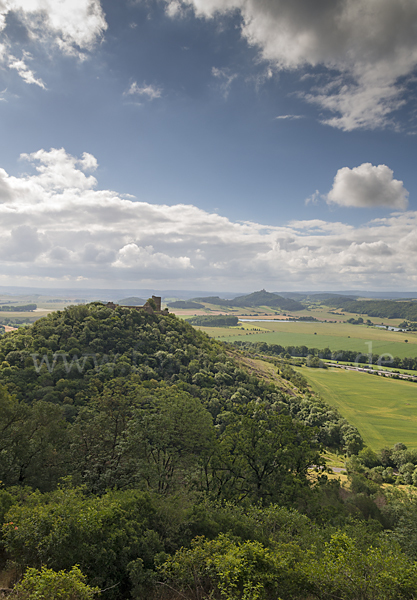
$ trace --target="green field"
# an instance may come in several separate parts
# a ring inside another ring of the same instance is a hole
[[[309,369],[304,367],[295,369],[307,378],[314,391],[318,392],[324,401],[338,408],[340,412],[347,420],[358,428],[366,444],[376,451],[386,445],[391,446],[398,442],[403,442],[410,448],[417,448],[417,384],[409,382],[388,379],[364,373],[347,371],[335,368],[325,369]]]
[[[200,328],[211,336],[226,342],[240,341],[251,342],[263,342],[285,346],[297,346],[304,345],[310,348],[323,349],[327,347],[334,351],[343,349],[357,351],[366,354],[370,352],[380,355],[386,353],[403,358],[417,356],[417,333],[394,332],[372,327],[361,326],[344,323],[325,323],[277,322],[271,323],[260,322],[244,323],[244,330],[237,328]]]

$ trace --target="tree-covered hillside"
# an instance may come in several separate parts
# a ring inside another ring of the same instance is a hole
[[[324,445],[355,457],[363,445],[359,433],[332,408],[309,394],[301,378],[288,367],[281,369],[283,389],[249,374],[243,367],[245,356],[195,330],[187,323],[167,313],[149,313],[120,307],[113,310],[99,303],[83,306],[73,306],[37,321],[33,326],[3,335],[0,340],[0,511],[2,522],[0,562],[1,582],[26,574],[10,597],[14,599],[81,600],[100,596],[108,600],[196,600],[210,597],[214,600],[298,600],[330,598],[397,599],[412,600],[417,594],[417,544],[412,523],[417,510],[414,499],[389,501],[377,484],[354,472],[351,490],[342,489],[339,482],[328,480],[321,452]]]
[[[360,442],[360,435],[330,407],[322,408],[319,401],[302,395],[296,396],[286,395],[273,385],[251,377],[237,365],[223,345],[170,314],[153,314],[121,307],[112,309],[97,303],[84,306],[74,306],[37,321],[33,326],[7,334],[0,339],[0,382],[19,400],[28,404],[41,400],[61,407],[68,419],[74,419],[82,407],[89,403],[96,390],[119,377],[127,379],[134,376],[142,382],[164,381],[170,385],[174,384],[202,402],[215,420],[226,411],[257,401],[266,402],[280,413],[294,417],[302,422],[319,427],[318,438],[321,443],[351,452]]]

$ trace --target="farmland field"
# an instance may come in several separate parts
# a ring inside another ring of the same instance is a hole
[[[417,448],[417,384],[409,382],[390,379],[364,373],[348,371],[336,368],[324,369],[310,369],[303,367],[296,370],[306,377],[314,391],[319,393],[323,400],[336,407],[347,420],[358,428],[366,444],[376,451],[386,445],[391,446],[398,442],[404,442],[408,448]]]
[[[274,321],[276,322],[247,322],[240,324],[245,329],[233,328],[200,328],[211,336],[226,342],[240,341],[251,342],[265,342],[269,344],[279,344],[283,346],[297,346],[304,345],[310,348],[316,348],[323,349],[327,347],[333,351],[342,350],[352,350],[367,354],[371,352],[378,354],[388,353],[402,358],[417,356],[417,334],[409,332],[405,333],[389,331],[372,327],[361,326],[344,323],[331,323]]]

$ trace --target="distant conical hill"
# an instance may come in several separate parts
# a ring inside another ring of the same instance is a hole
[[[230,301],[233,305],[241,307],[245,306],[249,307],[260,306],[265,306],[273,308],[279,308],[290,311],[303,310],[305,307],[300,302],[290,299],[283,298],[277,294],[268,292],[265,290],[260,290],[262,291],[255,292],[245,296],[238,297]]]

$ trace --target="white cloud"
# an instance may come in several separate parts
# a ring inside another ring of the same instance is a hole
[[[12,14],[26,30],[30,43],[48,48],[52,46],[58,47],[64,54],[76,56],[83,60],[86,56],[85,52],[91,50],[107,28],[107,24],[99,0],[3,0],[0,4],[0,33],[4,34],[4,39],[0,41],[0,64],[15,70],[26,83],[35,84],[45,89],[45,85],[26,64],[30,56],[23,49],[21,57],[16,57],[13,48],[13,37],[8,28],[6,17]]]
[[[36,78],[32,70],[30,70],[23,59],[16,59],[12,54],[8,58],[8,65],[10,69],[16,70],[19,75],[25,82],[29,84],[33,84],[37,85],[43,89],[46,89],[46,87],[42,80]]]
[[[0,5],[0,13],[4,16],[11,12],[17,15],[32,37],[38,39],[45,35],[53,36],[54,40],[64,52],[72,54],[74,49],[87,50],[91,49],[107,28],[104,14],[99,0],[5,0],[2,8]]]
[[[350,207],[365,207],[369,208],[378,207],[386,207],[392,209],[406,209],[408,204],[408,192],[404,187],[402,181],[393,178],[393,171],[385,165],[374,166],[370,163],[364,163],[359,166],[352,169],[346,167],[339,169],[334,179],[333,186],[327,197],[327,202]]]
[[[166,13],[171,17],[181,16],[183,13],[183,6],[180,1],[176,0],[167,0]]]
[[[277,120],[295,120],[299,119],[304,118],[303,115],[299,115],[288,114],[284,115],[280,115],[274,118]]]
[[[248,43],[259,48],[262,58],[282,70],[300,70],[324,66],[331,86],[323,85],[303,95],[308,101],[316,103],[335,115],[323,120],[330,125],[346,130],[381,127],[390,122],[391,114],[402,105],[406,79],[411,76],[417,65],[417,38],[415,34],[417,23],[417,3],[413,0],[328,0],[317,2],[306,0],[199,0],[183,0],[183,6],[191,6],[198,17],[213,18],[237,10],[242,18],[241,30]]]
[[[131,85],[124,93],[124,95],[131,95],[142,96],[147,97],[148,100],[153,100],[161,97],[162,93],[162,89],[158,87],[150,85],[145,84],[140,88],[135,80]]]
[[[97,166],[95,158],[87,153],[79,159],[66,153],[63,148],[21,155],[30,171],[14,177],[0,168],[0,259],[3,284],[40,284],[51,281],[76,281],[80,277],[91,285],[107,287],[120,285],[182,287],[248,290],[266,286],[270,289],[335,287],[352,289],[356,287],[411,288],[417,285],[417,212],[398,213],[356,227],[342,223],[317,220],[294,221],[284,226],[268,226],[253,222],[234,222],[217,214],[209,213],[192,205],[151,204],[123,196],[111,190],[100,190],[96,179],[85,172]],[[381,179],[371,164],[371,179],[384,180],[390,191],[397,190],[397,196],[384,196],[397,207],[403,188],[396,184],[388,167],[383,167]],[[357,189],[350,183],[349,174],[347,186],[347,190]]]

